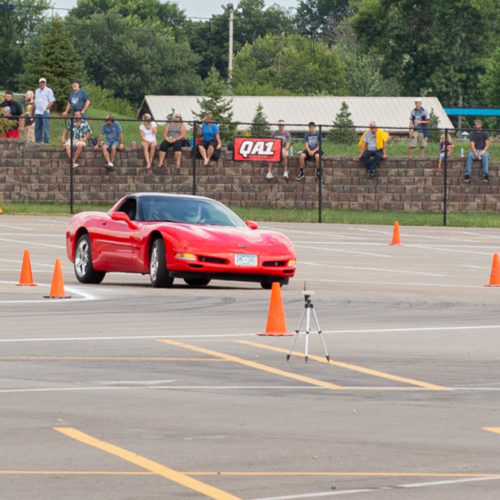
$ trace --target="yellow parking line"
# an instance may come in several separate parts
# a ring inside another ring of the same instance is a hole
[[[0,470],[0,475],[99,475],[120,475],[143,476],[152,476],[156,475],[152,472],[142,471],[133,471],[128,472],[124,471],[79,471],[43,470]]]
[[[483,427],[483,430],[497,434],[500,434],[500,427]]]
[[[190,361],[188,362],[197,361],[203,361],[218,362],[222,361],[221,359],[207,358],[159,357],[115,356],[59,356],[49,355],[45,356],[41,355],[20,355],[16,356],[10,355],[12,356],[0,356],[0,360],[53,360],[98,361]]]
[[[187,488],[198,492],[208,497],[220,500],[242,500],[237,497],[217,488],[211,486],[172,469],[122,448],[100,440],[95,438],[76,429],[68,427],[54,427],[55,430],[67,436],[83,443],[119,457],[144,469],[170,480]]]
[[[247,472],[228,472],[202,472],[190,471],[184,473],[196,476],[233,476],[250,477],[254,476],[271,477],[289,477],[380,477],[398,477],[431,478],[469,478],[496,477],[500,478],[500,473],[454,473],[398,472],[306,472],[279,471],[267,472],[263,471]]]
[[[289,378],[313,385],[318,386],[332,390],[340,390],[345,388],[335,384],[285,371],[231,355],[215,351],[192,345],[185,344],[174,340],[158,340],[161,342],[168,344],[202,353],[236,363],[249,367],[276,375]]]
[[[326,363],[353,371],[376,377],[382,378],[432,390],[441,391],[449,391],[453,389],[409,378],[402,377],[355,365],[333,360],[328,361],[323,357],[309,354],[309,358],[319,362]],[[282,348],[270,346],[255,342],[240,340],[236,342],[260,348],[288,354],[289,350]],[[291,355],[303,357],[305,354],[294,351]]]
[[[180,474],[191,476],[209,476],[248,477],[398,477],[431,478],[469,478],[496,477],[500,478],[500,473],[444,473],[422,472],[359,472],[313,471],[309,472],[305,471],[224,471],[187,471]],[[121,476],[156,476],[156,473],[148,471],[90,471],[62,470],[0,470],[0,475],[72,475]]]

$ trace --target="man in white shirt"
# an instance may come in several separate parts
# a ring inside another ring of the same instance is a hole
[[[49,144],[50,135],[49,124],[50,110],[55,100],[54,94],[51,88],[47,87],[47,82],[45,78],[39,78],[39,87],[35,92],[35,139],[36,143],[42,143],[42,139],[45,144]]]

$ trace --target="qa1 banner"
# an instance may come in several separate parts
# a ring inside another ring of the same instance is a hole
[[[282,159],[282,152],[281,139],[259,138],[235,137],[233,144],[233,161],[253,161],[280,162]]]

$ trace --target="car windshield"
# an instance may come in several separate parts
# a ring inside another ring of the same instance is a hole
[[[146,222],[175,222],[195,224],[202,224],[226,226],[246,226],[244,222],[233,212],[227,207],[221,203],[214,200],[190,197],[147,196],[139,198],[139,219]]]

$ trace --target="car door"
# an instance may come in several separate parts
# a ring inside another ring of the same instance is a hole
[[[128,220],[120,220],[114,219],[110,213],[100,221],[95,229],[94,242],[95,247],[99,256],[99,268],[104,268],[108,271],[141,272],[138,265],[143,238],[140,223],[134,222],[136,202],[135,198],[128,198],[117,208],[116,212],[120,212],[128,215]]]

